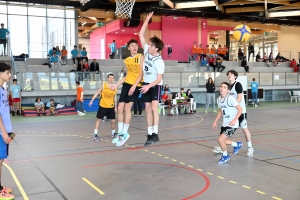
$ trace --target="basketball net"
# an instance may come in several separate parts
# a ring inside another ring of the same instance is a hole
[[[115,15],[124,19],[131,18],[132,11],[135,1],[136,0],[116,0],[116,8]]]

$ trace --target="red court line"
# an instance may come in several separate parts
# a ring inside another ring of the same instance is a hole
[[[115,165],[121,165],[128,164],[132,165],[139,164],[148,164],[159,165],[175,167],[191,171],[200,175],[204,178],[206,183],[205,182],[205,187],[201,190],[195,194],[192,195],[188,197],[183,198],[182,200],[188,200],[196,197],[200,195],[206,191],[209,187],[210,186],[210,182],[208,178],[203,174],[198,171],[194,170],[193,169],[182,166],[180,166],[172,164],[168,164],[155,162],[156,163],[148,162],[119,162],[121,163],[115,162],[111,162],[113,163],[101,164],[96,164],[85,166],[82,167],[87,168],[88,168],[100,166]]]
[[[255,141],[256,142],[252,142],[252,143],[259,144],[259,145],[271,147],[284,150],[288,151],[295,152],[299,153],[300,151],[288,149],[287,148],[283,148],[275,146],[264,144],[260,143]]]

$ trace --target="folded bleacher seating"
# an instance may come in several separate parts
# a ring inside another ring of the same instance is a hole
[[[31,104],[22,104],[22,115],[24,115],[26,117],[33,116],[37,116],[37,113],[34,106]],[[66,107],[55,109],[56,115],[66,115],[77,114],[76,107],[74,106],[70,106]],[[49,115],[49,110],[47,110],[45,111],[46,115]],[[55,103],[56,106],[59,103]]]

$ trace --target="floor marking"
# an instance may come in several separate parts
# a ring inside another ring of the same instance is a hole
[[[213,173],[209,172],[207,172],[207,174],[211,175],[215,175]]]
[[[199,168],[196,170],[200,171],[204,171],[202,169]]]
[[[188,167],[193,168],[194,168],[194,166],[188,165]]]
[[[163,156],[161,154],[157,154],[159,156]]]
[[[275,196],[272,196],[272,198],[278,200],[283,200]]]
[[[84,136],[78,136],[82,138]]]
[[[256,192],[262,194],[267,194],[261,191],[257,190]]]
[[[29,199],[23,188],[15,174],[13,170],[4,162],[3,163],[3,164],[10,172],[12,176],[20,191],[24,199],[25,200],[29,200]]]
[[[150,150],[143,150],[147,152]]]
[[[64,134],[60,134],[58,135],[62,135]]]
[[[52,134],[56,134],[58,133],[54,133]]]
[[[228,181],[234,184],[237,184],[237,182],[233,181]]]
[[[109,142],[109,140],[104,140],[107,142]]]
[[[178,160],[172,159],[172,161],[176,162]]]
[[[248,189],[250,189],[251,187],[244,185],[241,186]]]
[[[65,135],[69,136],[71,135],[67,134]]]
[[[155,152],[151,152],[153,154],[157,154]]]
[[[106,194],[97,187],[85,178],[82,178],[82,180],[86,182],[88,184],[94,189],[102,195]]]
[[[76,135],[71,135],[74,136],[78,136]]]
[[[218,176],[217,177],[221,179],[226,179],[224,177]]]
[[[125,146],[130,146],[127,144],[125,144]]]
[[[134,148],[136,146],[130,146]]]
[[[179,162],[179,163],[184,165],[186,163],[182,162]]]
[[[165,157],[163,158],[169,159],[169,157]]]

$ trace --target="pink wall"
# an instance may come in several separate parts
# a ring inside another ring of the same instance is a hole
[[[192,46],[193,42],[198,40],[198,19],[190,19],[177,17],[179,18],[175,19],[173,17],[166,17],[162,16],[162,38],[165,45],[171,45],[173,51],[170,58],[168,56],[167,52],[167,48],[163,48],[163,58],[167,60],[171,60],[188,61],[188,57],[185,53],[180,50],[181,48],[190,55],[192,55]]]
[[[111,43],[114,39],[116,42],[117,49],[122,46],[127,42],[132,39],[137,39],[135,40],[139,41],[139,37],[136,35],[132,35],[116,34],[107,34],[106,37],[106,44]],[[107,44],[106,47],[106,53],[107,51],[106,56],[107,56],[106,58],[108,59],[108,54],[110,53],[110,49]]]
[[[101,39],[103,44],[103,41],[105,45],[106,35],[106,27],[102,27],[94,31],[90,34],[90,56],[93,60],[93,58],[100,59],[101,57],[101,53],[104,54],[106,53],[101,51]],[[105,48],[103,47],[102,47],[103,50]]]

